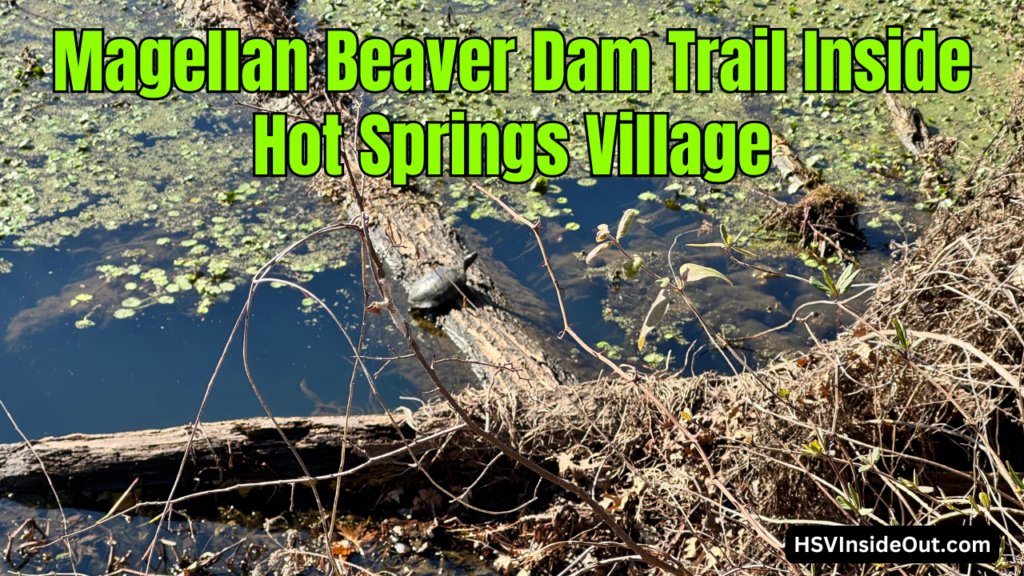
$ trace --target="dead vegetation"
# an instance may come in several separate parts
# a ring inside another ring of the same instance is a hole
[[[859,202],[855,195],[838,186],[824,182],[820,173],[806,166],[786,140],[773,134],[772,159],[779,176],[786,185],[790,196],[801,199],[795,202],[788,202],[764,194],[769,210],[762,220],[763,228],[770,231],[780,231],[792,236],[803,247],[819,241],[835,252],[842,253],[843,247],[855,244],[861,239],[858,223]]]
[[[787,564],[778,548],[787,526],[803,524],[908,525],[993,525],[1007,536],[1004,559],[980,568],[998,572],[1020,557],[1024,487],[1014,470],[1024,468],[1024,402],[1020,385],[1024,356],[1024,312],[1024,190],[1019,182],[1024,156],[1016,131],[1022,111],[1018,103],[1000,140],[979,163],[979,174],[961,183],[967,193],[957,209],[940,212],[928,232],[880,282],[867,314],[857,316],[837,297],[835,305],[847,312],[851,327],[834,342],[820,342],[809,354],[759,370],[688,378],[658,373],[629,382],[620,378],[542,390],[526,387],[467,392],[459,396],[464,405],[489,413],[492,424],[524,455],[557,468],[562,476],[589,487],[639,541],[693,573],[778,571],[798,574],[803,570]],[[557,502],[546,514],[532,515],[492,529],[507,536],[505,566],[552,574],[585,565],[604,573],[616,564],[636,566],[635,557],[604,544],[609,537],[588,510],[570,501]],[[902,568],[905,574],[959,574],[957,567],[937,564]],[[861,566],[836,566],[839,573],[866,573]],[[671,425],[672,415],[679,415],[684,429]],[[866,572],[886,573],[889,567],[874,567]],[[1001,167],[984,166],[998,157]]]
[[[815,241],[821,241],[834,245],[836,250],[841,250],[840,246],[849,245],[861,237],[858,224],[859,203],[854,195],[838,186],[830,184],[819,184],[810,189],[798,202],[792,204],[776,201],[773,209],[763,221],[764,227],[769,230],[780,229],[796,236],[801,246],[806,246]]]

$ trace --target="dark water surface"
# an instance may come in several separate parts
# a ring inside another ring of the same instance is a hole
[[[71,95],[53,101],[48,76],[23,85],[4,84],[6,128],[30,144],[13,152],[6,185],[22,199],[33,220],[0,240],[0,291],[0,396],[29,438],[81,432],[96,433],[181,425],[192,421],[242,305],[252,270],[282,247],[337,216],[337,210],[313,197],[302,179],[254,181],[251,175],[251,111],[234,105],[227,97],[199,93],[151,103],[120,95]],[[577,176],[551,182],[561,189],[542,200],[561,211],[544,217],[543,237],[562,286],[570,323],[590,343],[634,364],[689,370],[728,370],[695,319],[677,303],[645,351],[636,352],[637,330],[658,289],[650,278],[614,279],[621,257],[609,250],[589,267],[580,257],[594,246],[594,231],[601,222],[613,227],[627,207],[642,211],[625,244],[661,275],[671,274],[665,252],[679,234],[672,265],[695,262],[726,273],[735,286],[711,279],[692,286],[688,293],[711,325],[731,337],[750,335],[787,321],[799,305],[822,298],[809,284],[782,278],[763,279],[729,262],[720,250],[682,246],[688,242],[714,242],[717,234],[698,238],[695,232],[706,219],[715,226],[729,216],[734,233],[751,232],[762,205],[736,192],[778,183],[774,173],[757,182],[712,188],[699,182],[633,178],[604,178],[584,183]],[[292,289],[262,287],[255,301],[249,349],[254,378],[275,416],[337,413],[344,409],[352,367],[349,344],[328,318]],[[171,9],[144,2],[64,4],[50,0],[32,0],[0,17],[2,60],[11,73],[26,46],[35,50],[48,71],[49,30],[56,24],[106,25],[110,36],[184,35]],[[496,269],[527,290],[512,295],[517,310],[549,334],[563,328],[554,291],[530,231],[505,220],[473,213],[481,201],[464,206],[441,195],[471,244]],[[356,339],[362,305],[358,257],[353,241],[339,241],[299,255],[280,272],[327,300]],[[212,391],[203,419],[214,420],[264,415],[242,367],[240,334]],[[387,406],[412,405],[427,383],[411,364],[394,363],[379,373],[379,389]],[[753,344],[749,359],[755,364],[781,351],[807,348],[810,336],[800,323]],[[864,228],[868,249],[856,253],[867,283],[887,261],[892,229]],[[172,294],[140,275],[156,268],[166,271],[167,280],[193,271],[216,279],[213,292],[200,298],[192,288]],[[758,251],[758,263],[805,277],[820,272],[805,265],[807,253],[777,246]],[[386,318],[371,317],[367,352],[385,357],[399,341]],[[838,325],[834,311],[824,308],[806,324],[819,338],[834,335]],[[355,413],[381,410],[361,376],[352,405]],[[917,200],[913,188],[898,182],[888,197],[895,205],[910,206]],[[429,353],[452,354],[451,343],[421,331]],[[752,116],[770,115],[772,103],[762,97],[741,105]],[[452,368],[445,374],[452,387],[473,382],[469,372]],[[135,271],[119,277],[96,271],[101,264]],[[0,443],[19,440],[12,426],[2,424]],[[581,361],[581,377],[597,376],[597,364]],[[224,271],[213,271],[218,257],[232,260]],[[909,218],[924,226],[928,215],[916,211]],[[117,172],[118,178],[103,178],[97,166]],[[696,189],[680,197],[680,185]],[[174,303],[155,304],[162,295]]]

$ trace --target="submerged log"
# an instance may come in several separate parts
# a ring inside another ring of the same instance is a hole
[[[0,445],[0,492],[46,496],[49,488],[36,456],[42,459],[56,490],[65,494],[91,494],[97,496],[105,492],[122,493],[138,478],[136,488],[158,498],[165,497],[174,481],[191,431],[191,425],[172,428],[105,434],[76,434],[33,441],[34,454],[22,443]],[[305,477],[291,451],[268,417],[201,424],[195,436],[191,452],[177,494],[185,494],[211,488],[225,488],[241,483]],[[343,485],[355,487],[380,484],[384,478],[410,471],[408,454],[398,432],[386,415],[353,416],[348,423],[348,446],[345,468],[350,470],[373,459],[372,463],[343,478]],[[337,474],[340,459],[345,416],[299,418],[277,418],[278,423],[314,476]],[[414,441],[416,434],[401,415],[395,415],[399,428],[419,455],[433,446],[429,440]]]
[[[496,273],[502,267],[489,265],[483,252],[480,259],[467,273],[470,287],[465,300],[441,317],[436,325],[458,348],[474,373],[483,382],[530,382],[544,386],[574,381],[574,375],[561,364],[569,357],[569,346],[525,321],[514,311],[528,301],[543,305],[535,295],[516,281]],[[460,262],[469,251],[457,230],[445,220],[438,206],[413,189],[398,189],[390,186],[387,178],[363,178],[357,174],[372,222],[371,235],[379,254],[386,256],[390,277],[407,290],[433,265],[450,265]],[[286,0],[226,0],[215,2],[200,0],[178,0],[175,7],[186,23],[197,33],[212,27],[239,28],[243,36],[301,37],[297,22],[291,14],[294,5]],[[289,113],[291,117],[321,118],[325,112],[338,113],[346,125],[345,133],[357,134],[355,115],[341,103],[328,101],[323,90],[325,79],[318,66],[311,66],[310,91],[299,100],[294,97],[272,98],[261,94],[255,99],[259,105]],[[348,203],[346,211],[350,218],[359,212],[348,188],[349,179],[319,178],[313,181],[320,194]],[[536,318],[548,310],[539,307],[529,314]],[[313,50],[309,59],[315,63],[323,55]],[[347,150],[350,158],[355,156],[355,149]],[[352,163],[349,169],[358,170],[358,164]],[[530,237],[524,228],[523,239]]]

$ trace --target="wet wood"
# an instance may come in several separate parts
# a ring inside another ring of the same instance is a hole
[[[812,187],[821,180],[816,172],[806,167],[796,153],[789,145],[787,141],[773,132],[772,137],[772,164],[780,173],[784,181],[789,182],[791,188],[790,193],[794,192],[798,189]]]
[[[904,147],[915,156],[923,156],[928,150],[931,138],[928,128],[920,111],[915,106],[905,106],[895,94],[885,93],[886,105],[892,117],[892,126]]]
[[[157,497],[165,497],[177,474],[191,430],[190,425],[172,428],[136,431],[111,434],[80,434],[45,438],[32,442],[35,451],[45,464],[56,489],[65,494],[114,492],[120,494],[138,478],[137,488]],[[290,450],[268,418],[257,418],[203,424],[197,432],[178,494],[248,482],[303,477],[303,473]],[[344,485],[359,486],[379,484],[384,477],[409,471],[409,456],[397,431],[387,416],[371,415],[350,418],[348,429],[349,446],[345,466],[350,469],[371,458],[399,451],[394,457],[382,458],[343,480]],[[337,473],[346,419],[342,416],[327,417],[279,418],[278,422],[314,476]],[[35,455],[22,443],[0,445],[0,492],[45,495],[50,491]],[[408,440],[414,441],[416,434],[401,415],[396,415],[400,430]],[[414,448],[420,455],[432,446],[430,442],[422,442]]]
[[[453,310],[438,321],[437,325],[456,346],[476,376],[483,382],[521,383],[528,380],[535,385],[550,386],[575,380],[567,365],[570,347],[556,337],[553,331],[544,331],[523,319],[528,316],[519,310],[517,293],[528,294],[526,300],[536,300],[532,293],[512,278],[496,279],[503,267],[490,265],[482,257],[468,272],[469,288],[463,308]],[[415,189],[395,189],[384,179],[355,176],[363,188],[367,211],[372,217],[372,239],[379,253],[385,255],[391,278],[407,290],[433,265],[457,264],[470,250],[457,230],[445,221],[437,204]],[[178,0],[176,7],[185,22],[198,33],[209,27],[231,27],[241,29],[243,36],[292,37],[301,35],[287,3],[276,0]],[[300,117],[311,116],[316,119],[328,112],[341,113],[347,135],[356,133],[356,118],[342,105],[327,101],[323,93],[324,77],[311,72],[317,67],[311,66],[310,91],[301,102],[294,98],[273,98],[261,95],[254,99],[259,105]],[[323,178],[318,181],[319,191],[343,201],[352,194],[346,188],[349,179],[327,181]],[[350,218],[359,211],[350,202],[345,212]],[[314,64],[320,56],[314,48],[310,57]],[[523,229],[524,243],[532,242],[528,231]],[[322,39],[310,38],[311,49]],[[537,267],[543,263],[537,253]],[[350,158],[357,152],[350,148]]]

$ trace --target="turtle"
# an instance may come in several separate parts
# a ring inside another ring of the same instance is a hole
[[[466,284],[466,271],[477,258],[477,252],[466,255],[461,265],[437,267],[429,271],[416,282],[409,292],[408,301],[410,309],[426,310],[438,308],[457,297]]]

